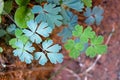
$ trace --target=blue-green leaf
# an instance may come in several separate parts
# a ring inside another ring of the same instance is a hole
[[[44,53],[42,52],[36,52],[35,55],[35,59],[38,60],[39,60],[39,64],[44,65],[45,65],[45,64],[48,60]]]
[[[21,61],[24,62],[24,61],[28,64],[30,64],[32,62],[33,58],[32,54],[29,53],[32,53],[35,49],[36,48],[32,47],[32,43],[28,42],[25,44],[21,41],[19,39],[16,43],[17,48],[13,51],[14,55],[14,56],[18,56]]]
[[[72,31],[74,30],[74,26],[78,23],[78,19],[77,15],[75,15],[71,12],[67,10],[65,12],[64,8],[61,13],[62,13],[64,19],[62,20],[65,22],[62,22],[68,26],[64,28],[63,29],[59,34],[58,32],[58,36],[61,36],[62,38],[62,42],[66,42],[66,40],[72,37]]]
[[[22,31],[26,34],[25,35],[29,37],[31,41],[36,43],[39,44],[42,40],[40,36],[39,35],[43,36],[44,37],[48,37],[49,35],[52,31],[51,27],[48,27],[48,24],[44,22],[41,22],[38,26],[37,22],[33,21],[35,20],[29,20],[31,21],[27,22],[27,25],[30,30],[26,29],[25,29]]]
[[[82,11],[82,10],[84,7],[84,2],[83,4],[81,0],[63,0],[63,4],[69,7],[78,11]]]
[[[51,63],[57,64],[57,62],[60,63],[64,62],[63,61],[63,55],[62,54],[54,53],[48,53],[47,56],[48,54],[48,58],[49,58]]]
[[[47,22],[49,26],[50,26],[53,30],[55,26],[60,26],[62,24],[61,20],[63,19],[61,15],[59,15],[59,13],[61,10],[61,8],[59,7],[54,7],[57,5],[53,4],[45,4],[43,9],[41,6],[37,5],[33,7],[32,11],[35,15],[36,13],[39,15],[36,16],[35,21],[37,21],[38,23],[42,22],[40,21]]]
[[[99,25],[101,22],[103,18],[102,13],[103,15],[104,10],[99,6],[95,6],[91,11],[91,8],[86,8],[86,12],[84,14],[85,18],[86,16],[87,18],[85,21],[85,23],[89,24],[87,25],[92,25],[94,23],[97,25]]]
[[[15,24],[10,24],[6,29],[6,31],[10,34],[14,35],[15,34],[16,26]]]

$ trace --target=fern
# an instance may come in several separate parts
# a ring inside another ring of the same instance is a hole
[[[47,22],[49,26],[53,29],[54,29],[55,25],[58,26],[60,26],[62,24],[61,20],[63,19],[61,15],[59,15],[59,13],[61,10],[61,8],[59,7],[54,7],[57,5],[53,4],[45,4],[43,9],[41,6],[37,5],[33,7],[32,11],[34,14],[38,14],[36,18],[35,17],[35,22],[36,20],[39,24],[41,21],[46,22]]]
[[[84,14],[85,18],[86,16],[87,18],[85,21],[85,23],[89,24],[87,25],[92,25],[94,23],[97,25],[99,25],[101,22],[103,18],[102,14],[103,14],[104,11],[103,10],[100,6],[95,6],[91,11],[91,8],[86,8],[86,12]]]
[[[62,47],[57,44],[53,45],[52,46],[53,42],[52,40],[45,40],[42,44],[42,50],[44,51],[40,52],[36,52],[35,55],[35,59],[38,60],[39,60],[39,64],[43,65],[48,61],[46,56],[47,55],[50,61],[52,63],[56,64],[57,62],[60,63],[63,61],[63,55],[60,53],[59,52],[61,48]],[[45,55],[45,54],[46,54],[46,55]]]

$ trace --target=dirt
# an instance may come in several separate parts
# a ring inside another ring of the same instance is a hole
[[[98,5],[99,3],[104,10],[104,18],[100,26],[93,25],[97,33],[103,35],[105,38],[105,42],[108,38],[109,34],[110,34],[114,24],[115,29],[115,32],[111,34],[113,34],[113,35],[108,44],[108,50],[106,54],[102,55],[101,59],[99,60],[93,69],[88,74],[84,75],[79,75],[83,72],[94,62],[96,58],[92,59],[88,57],[87,57],[83,54],[81,54],[81,55],[78,59],[74,60],[68,57],[68,52],[63,49],[62,51],[65,56],[64,61],[62,64],[52,65],[54,64],[48,63],[44,66],[40,66],[36,61],[33,61],[33,63],[29,65],[27,65],[24,63],[20,62],[18,58],[13,56],[12,52],[12,48],[4,43],[1,39],[0,44],[0,46],[2,46],[4,50],[4,51],[1,56],[1,53],[0,56],[0,80],[120,80],[120,12],[120,0],[102,0],[102,3],[101,0],[94,0],[94,5]],[[58,43],[62,45],[60,38],[56,36],[55,38],[53,37],[54,42]],[[57,32],[55,31],[54,31],[55,33]],[[55,36],[55,34],[52,35]]]

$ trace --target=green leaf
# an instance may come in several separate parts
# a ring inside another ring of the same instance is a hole
[[[96,54],[94,48],[91,46],[87,48],[86,53],[87,56],[91,57],[91,58],[96,56]]]
[[[84,49],[84,47],[82,43],[76,43],[75,45],[75,49],[80,50],[80,51]]]
[[[106,52],[107,50],[107,46],[105,45],[96,45],[95,49],[96,53],[97,53],[101,54]]]
[[[95,37],[95,39],[91,39],[91,43],[94,44],[99,44],[103,43],[104,38],[102,37],[104,36],[97,36],[99,37]]]
[[[75,59],[76,58],[80,55],[80,50],[81,52],[84,48],[84,44],[80,43],[82,42],[76,43],[75,42],[75,41],[70,39],[70,41],[69,39],[65,45],[64,44],[65,49],[69,50],[70,51],[69,55],[70,57]]]
[[[9,41],[9,45],[13,46],[12,47],[12,48],[16,48],[16,44],[15,44],[18,40],[22,41],[23,45],[24,44],[30,39],[28,37],[24,35],[21,29],[17,29],[16,28],[15,33],[16,38],[14,38]]]
[[[86,7],[92,7],[92,0],[82,0]]]
[[[14,44],[18,41],[16,40],[18,39],[14,38],[9,41],[9,45],[13,46],[12,47],[12,48],[16,48],[18,47]]]
[[[83,26],[77,25],[76,24],[75,29],[76,30],[72,31],[73,37],[77,37],[76,38],[75,40],[71,40],[71,39],[67,41],[68,42],[64,45],[65,49],[69,50],[70,53],[69,54],[70,57],[73,58],[77,58],[80,54],[82,51],[86,52],[86,55],[90,57],[95,57],[96,55],[105,53],[107,50],[107,46],[102,44],[104,43],[103,42],[104,38],[101,36],[96,37],[98,36],[96,36],[94,31],[91,30],[93,29],[89,26],[83,30]],[[85,46],[86,42],[88,44],[86,48]]]
[[[3,11],[4,5],[4,1],[2,0],[0,0],[0,15]]]
[[[5,1],[4,6],[4,14],[7,14],[5,13],[9,14],[12,9],[12,5],[13,1],[11,0],[7,0],[9,1]]]
[[[2,18],[1,20],[1,14],[0,17],[0,24],[1,22]]]
[[[2,47],[0,47],[0,53],[4,52],[3,51]]]
[[[21,29],[16,29],[15,33],[16,39],[20,39],[24,44],[28,41],[29,38],[27,36],[23,35],[23,33]]]
[[[15,35],[18,39],[23,33],[21,29],[16,29],[15,31]]]
[[[93,32],[92,29],[89,25],[83,32],[83,26],[77,25],[76,24],[75,29],[76,30],[72,31],[73,36],[78,37],[80,38],[81,42],[85,43],[88,42],[89,39],[94,38],[95,34],[94,30]]]
[[[80,36],[80,40],[83,42],[88,42],[89,39],[94,38],[95,34],[95,32],[91,30],[93,29],[91,27],[87,27],[84,31],[82,35]]]
[[[78,50],[74,49],[72,49],[69,54],[70,57],[75,59],[76,58],[80,55],[80,52]]]
[[[15,0],[16,3],[20,6],[25,6],[31,1],[29,0]]]
[[[75,30],[72,32],[73,36],[77,37],[81,36],[81,35],[83,31],[83,26],[77,25],[75,26]]]
[[[88,47],[86,51],[86,55],[92,57],[94,57],[98,54],[102,54],[106,52],[107,50],[107,46],[102,44],[103,42],[103,37],[101,36],[96,37],[96,36],[92,39],[91,39],[90,43],[91,41],[91,46]]]
[[[66,44],[64,45],[65,49],[69,50],[73,49],[74,45],[75,45],[74,40],[70,40],[72,39],[68,40]]]
[[[23,7],[19,7],[15,13],[15,14],[14,18],[17,25],[21,28],[27,28],[27,21],[28,21],[34,18],[34,16],[31,11],[31,9],[26,7],[27,6],[21,6]]]

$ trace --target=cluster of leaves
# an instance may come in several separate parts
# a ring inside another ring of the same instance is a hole
[[[61,46],[60,46],[57,44],[53,45],[53,41],[51,40],[47,40],[43,41],[41,37],[41,36],[46,38],[49,37],[50,34],[52,30],[51,27],[48,27],[48,24],[44,22],[41,22],[38,26],[37,22],[33,21],[35,20],[31,20],[28,22],[27,23],[28,28],[24,29],[17,29],[15,30],[15,34],[16,38],[11,39],[9,42],[10,45],[14,48],[15,48],[14,52],[13,50],[14,56],[18,56],[19,58],[22,62],[24,61],[29,64],[30,62],[31,64],[32,60],[37,59],[35,60],[39,60],[39,64],[43,65],[48,61],[46,56],[46,54],[51,62],[52,63],[56,64],[57,62],[60,63],[63,61],[63,55],[60,53],[58,52],[61,50]],[[41,51],[42,52],[35,52],[35,46],[34,48],[33,43],[37,44],[39,47]],[[42,46],[39,45],[42,43]],[[33,53],[34,51],[34,55]]]
[[[98,54],[102,54],[106,52],[107,48],[107,46],[103,44],[103,40],[104,40],[102,36],[97,36],[93,30],[92,32],[92,28],[89,26],[85,29],[83,31],[83,26],[77,25],[76,24],[75,29],[76,30],[72,31],[72,35],[77,38],[81,40],[79,42],[75,42],[75,40],[69,39],[65,45],[64,45],[66,49],[70,51],[70,57],[75,58],[76,58],[81,54],[79,53],[85,49],[85,51],[86,55],[90,57],[94,57]],[[86,43],[90,44],[88,46],[84,48],[84,44]]]
[[[82,9],[85,9],[84,16],[86,17],[85,23],[91,26],[94,22],[98,26],[103,18],[102,13],[103,15],[103,9],[99,6],[95,6],[91,11],[92,4],[92,0],[35,0],[36,2],[41,4],[44,3],[43,5],[35,5],[31,8],[27,5],[31,5],[29,0],[15,0],[15,1],[18,6],[18,7],[15,12],[14,17],[14,23],[16,24],[12,24],[6,28],[6,30],[2,28],[0,30],[0,37],[6,36],[6,41],[9,41],[9,45],[11,45],[14,50],[13,52],[14,56],[18,56],[19,58],[22,62],[26,62],[27,64],[31,63],[34,59],[39,61],[39,64],[44,65],[48,60],[52,63],[56,64],[57,63],[61,63],[63,60],[63,56],[59,51],[61,50],[61,46],[58,44],[53,44],[53,40],[49,39],[50,35],[55,27],[60,27],[58,26],[64,25],[64,27],[61,32],[58,33],[58,36],[62,37],[62,42],[64,43],[67,41],[66,45],[65,43],[65,48],[70,51],[70,57],[74,58],[78,57],[80,53],[85,52],[87,56],[93,57],[97,55],[97,54],[101,54],[105,52],[107,46],[103,45],[102,46],[103,39],[102,35],[97,37],[90,27],[87,27],[83,32],[83,27],[78,25],[78,16],[73,13],[72,10],[76,10],[78,12],[83,12],[84,10]],[[14,0],[8,0],[6,1],[0,0],[0,15],[8,14],[11,12]],[[73,36],[77,37],[75,40],[69,39]],[[33,45],[37,45],[38,48],[39,46],[39,51],[37,51],[35,46]],[[14,38],[11,38],[11,35],[14,36]],[[100,48],[102,50],[97,50]],[[1,17],[0,20],[1,22]]]
[[[103,14],[104,11],[103,10],[100,6],[95,6],[91,11],[91,8],[86,8],[86,12],[84,14],[85,18],[86,17],[88,18],[84,21],[89,25],[92,25],[94,23],[97,25],[99,25],[101,22],[103,18],[102,14]]]

